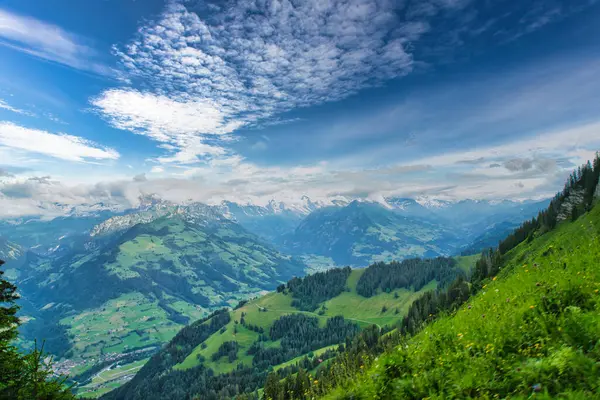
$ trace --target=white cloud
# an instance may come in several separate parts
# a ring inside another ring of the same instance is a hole
[[[84,43],[83,39],[56,26],[33,18],[16,14],[0,8],[0,45],[14,49],[36,57],[66,65],[77,69],[84,70],[104,75],[113,75],[114,71],[92,60],[97,56],[94,50]]]
[[[31,116],[35,116],[36,115],[28,111],[16,108],[12,106],[5,101],[1,99],[0,100],[0,109],[3,109],[19,114]]]
[[[434,166],[445,166],[455,164],[465,160],[481,160],[481,165],[497,162],[505,162],[513,159],[524,158],[552,157],[556,158],[567,157],[574,157],[578,162],[582,162],[592,157],[595,150],[600,148],[600,123],[594,123],[578,127],[550,132],[541,133],[532,137],[521,139],[517,139],[505,144],[449,153],[423,158],[416,162]]]
[[[114,160],[119,158],[119,153],[112,149],[102,147],[97,144],[82,138],[62,133],[56,134],[41,130],[33,129],[22,127],[10,122],[0,122],[0,151],[2,147],[14,150],[43,155],[64,160],[80,162],[95,160]]]
[[[195,134],[221,134],[230,133],[235,127],[226,121],[227,114],[222,111],[216,103],[208,99],[196,99],[192,101],[180,101],[171,99],[165,96],[139,92],[134,90],[126,90],[112,89],[105,92],[100,96],[92,100],[92,104],[109,117],[111,124],[118,128],[149,136],[156,140],[163,142],[168,142],[183,136],[191,136]]]
[[[158,158],[158,162],[187,164],[199,161],[198,156],[221,156],[225,154],[225,150],[221,147],[206,143],[205,134],[221,135],[229,133],[238,127],[241,122],[228,120],[228,114],[210,99],[198,99],[186,101],[171,99],[167,96],[150,94],[132,90],[113,89],[104,92],[98,97],[91,100],[92,104],[107,117],[109,122],[117,128],[147,136],[162,143],[161,147],[170,150],[171,155]]]

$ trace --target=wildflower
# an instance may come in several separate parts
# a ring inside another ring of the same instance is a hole
[[[593,293],[599,293],[599,290],[597,289],[593,291],[595,292]]]
[[[541,392],[542,388],[542,385],[538,383],[539,384],[534,384],[532,387],[533,391],[536,392]]]
[[[487,287],[487,283],[485,286],[484,284],[482,288],[485,289]]]
[[[497,279],[496,275],[495,277],[492,278],[493,281],[496,281]]]
[[[314,383],[316,386],[318,384],[318,380],[315,380]]]
[[[533,305],[532,305],[528,308],[533,309],[536,307]]]
[[[529,272],[528,268],[527,270],[526,268],[525,272]]]

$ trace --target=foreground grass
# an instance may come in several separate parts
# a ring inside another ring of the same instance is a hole
[[[332,399],[373,399],[524,398],[558,398],[581,399],[600,398],[600,206],[590,212],[573,223],[564,223],[554,231],[520,245],[507,255],[508,260],[500,274],[486,282],[482,290],[454,314],[441,318],[388,354],[377,359],[374,364],[347,386],[327,396]]]

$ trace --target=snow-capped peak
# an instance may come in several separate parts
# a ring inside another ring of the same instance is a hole
[[[431,209],[439,209],[448,207],[451,203],[450,201],[439,199],[433,198],[426,196],[419,196],[414,199],[417,203],[426,208]]]

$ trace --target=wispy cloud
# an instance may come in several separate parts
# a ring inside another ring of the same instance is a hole
[[[119,158],[119,153],[112,149],[103,147],[95,143],[80,137],[62,133],[58,134],[52,133],[45,131],[23,127],[10,122],[0,122],[0,150],[9,148],[15,151],[42,155],[68,161],[81,162],[100,160],[114,160]]]
[[[103,75],[115,75],[114,71],[97,61],[98,55],[93,48],[86,44],[85,39],[62,29],[58,26],[33,18],[13,13],[0,7],[0,45],[17,50],[35,57],[65,65],[77,69]]]
[[[20,109],[12,106],[5,101],[1,99],[0,100],[0,109],[2,109],[13,112],[18,114],[30,116],[35,116],[35,114],[29,111]]]

